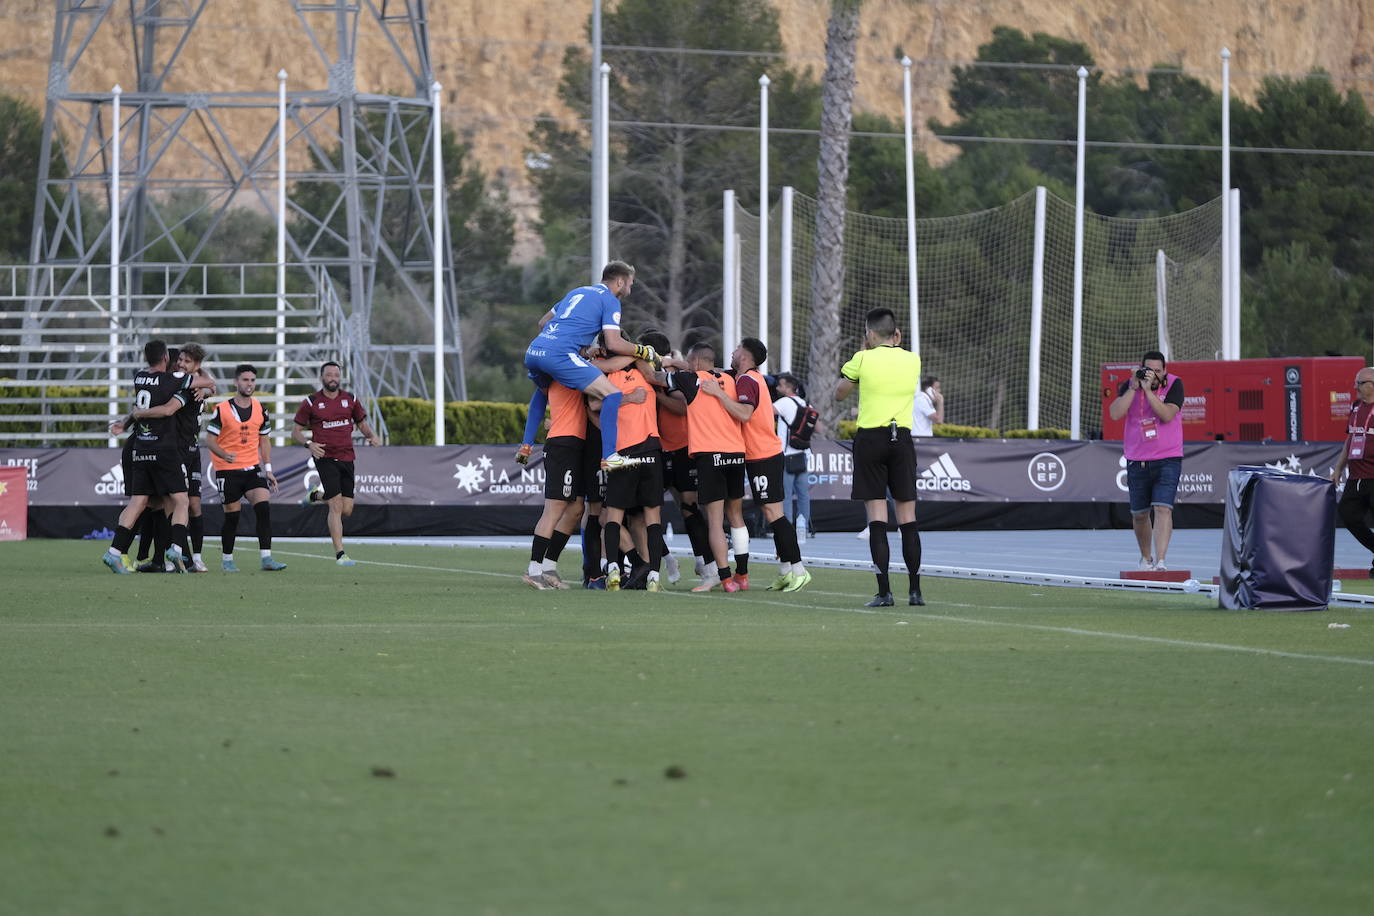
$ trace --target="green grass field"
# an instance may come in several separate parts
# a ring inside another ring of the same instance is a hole
[[[518,552],[355,546],[356,569],[334,567],[322,545],[277,545],[285,572],[114,577],[97,562],[104,544],[37,541],[0,545],[4,592],[0,614],[0,912],[171,914],[652,914],[663,913],[1220,914],[1369,913],[1374,886],[1374,611],[1279,614],[1218,612],[1209,599],[927,580],[928,607],[865,612],[871,576],[822,570],[804,593],[717,595],[529,591],[517,579],[526,558]]]

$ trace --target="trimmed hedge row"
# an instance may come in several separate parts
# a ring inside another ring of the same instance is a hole
[[[1001,431],[987,428],[949,424],[934,424],[933,431],[935,437],[971,439],[992,438],[1023,439],[1067,439],[1071,436],[1068,430],[1048,428],[1033,430],[1018,429]],[[843,420],[838,425],[838,439],[852,439],[857,428],[856,422],[852,420]]]
[[[527,404],[469,401],[445,403],[445,442],[451,444],[519,443],[523,437],[528,408]],[[434,443],[434,406],[432,401],[413,398],[386,397],[378,399],[378,405],[387,425],[389,445],[428,445]]]
[[[93,424],[88,421],[50,421],[46,423],[37,418],[38,404],[21,403],[17,400],[43,397],[64,398],[95,398],[99,402],[53,403],[50,407],[53,415],[87,415],[101,412],[107,400],[109,388],[102,386],[83,386],[33,385],[0,390],[0,415],[9,416],[34,415],[34,419],[0,423],[0,447],[32,447],[39,444],[28,440],[7,440],[5,433],[61,432],[93,433],[95,438],[64,441],[63,446],[84,447],[97,447],[106,445],[107,438],[103,424]]]
[[[469,401],[446,403],[445,408],[445,439],[448,444],[518,443],[523,436],[528,404]],[[433,402],[416,398],[384,397],[377,403],[387,425],[389,445],[429,445],[434,441]],[[1069,431],[1060,429],[1018,430],[999,431],[986,428],[937,423],[933,431],[937,437],[964,438],[1068,439]],[[19,415],[33,412],[35,405],[17,403],[14,398],[39,398],[45,391],[39,385],[4,390],[0,398],[0,415]],[[106,441],[102,429],[96,430],[86,421],[58,421],[48,423],[49,430],[60,432],[92,432],[96,438],[66,443],[75,446],[103,446]],[[85,397],[103,400],[108,392],[104,386],[46,386],[47,395],[55,397]],[[0,423],[0,445],[5,443],[4,432],[39,432],[44,425],[35,419],[11,423]],[[56,403],[51,406],[55,414],[88,414],[98,412],[98,407],[90,403]],[[838,439],[852,439],[857,425],[853,420],[839,422]]]

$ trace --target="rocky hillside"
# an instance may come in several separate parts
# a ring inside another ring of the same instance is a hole
[[[1143,68],[1162,61],[1219,77],[1218,49],[1230,46],[1237,92],[1252,93],[1262,73],[1302,73],[1317,66],[1337,75],[1340,86],[1362,88],[1374,71],[1366,14],[1374,11],[1374,0],[1327,0],[1315,7],[1304,0],[1216,0],[1204,5],[1188,0],[867,0],[863,14],[857,104],[864,109],[901,114],[901,70],[893,61],[898,47],[919,62],[912,72],[919,123],[929,116],[948,117],[944,99],[952,62],[970,60],[998,23],[1084,41],[1107,68]],[[522,157],[530,116],[542,110],[560,112],[555,92],[565,46],[585,40],[591,0],[432,0],[432,48],[446,93],[446,118],[473,144],[485,168],[511,186],[517,203],[528,204]],[[277,69],[290,69],[293,89],[325,85],[326,69],[305,39],[286,0],[210,0],[210,8],[168,88],[211,91],[274,90]],[[0,90],[41,102],[47,81],[53,22],[51,0],[6,0],[0,6]],[[102,91],[117,81],[131,86],[128,5],[117,2],[113,30],[107,26],[72,79],[73,87]],[[821,71],[828,0],[777,0],[790,65]],[[358,86],[365,91],[409,91],[408,75],[387,63],[390,56],[380,35],[366,33],[361,41]],[[165,1],[163,7],[193,6],[196,0]],[[936,157],[944,154],[927,135],[923,142]]]

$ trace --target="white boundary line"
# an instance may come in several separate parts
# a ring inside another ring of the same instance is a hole
[[[947,566],[921,565],[922,576],[976,580],[1035,586],[1080,588],[1166,594],[1197,594],[1215,598],[1220,587],[1210,583],[1198,583],[1192,591],[1186,583],[1079,576],[1023,571]],[[353,541],[386,546],[466,547],[482,549],[526,549],[528,545],[526,538],[506,540],[492,540],[478,543],[451,539],[401,538],[360,538]],[[804,565],[824,568],[871,572],[873,567],[869,561],[815,556],[803,556]],[[1332,594],[1332,604],[1352,609],[1374,609],[1374,595],[1340,592]],[[907,575],[905,563],[893,560],[889,571],[896,575]],[[297,543],[330,543],[328,538],[277,539]],[[691,557],[691,552],[683,548],[670,548],[670,554],[681,557]]]
[[[773,600],[751,592],[742,598],[729,598],[734,602],[744,601],[771,606],[887,617],[900,621],[906,618],[1065,634],[1084,637],[1141,642],[1158,645],[1239,653],[1298,660],[1309,660],[1374,667],[1374,659],[1304,653],[1257,647],[1086,629],[1082,628],[992,620],[929,613],[863,608],[851,608],[801,603],[794,600]],[[358,564],[410,569],[480,575],[514,579],[514,574],[449,567],[362,560]],[[286,556],[331,560],[328,556],[295,552],[281,551]],[[688,600],[693,597],[690,592],[666,591],[659,594]],[[847,594],[824,592],[808,592],[814,594],[853,598]],[[1010,607],[987,607],[986,609],[1021,610]],[[964,604],[950,604],[955,607],[983,607]]]

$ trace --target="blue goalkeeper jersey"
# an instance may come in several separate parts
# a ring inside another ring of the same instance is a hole
[[[553,316],[530,345],[530,351],[541,350],[553,353],[574,353],[582,347],[591,344],[602,329],[620,329],[621,302],[603,283],[573,289],[553,308]]]

